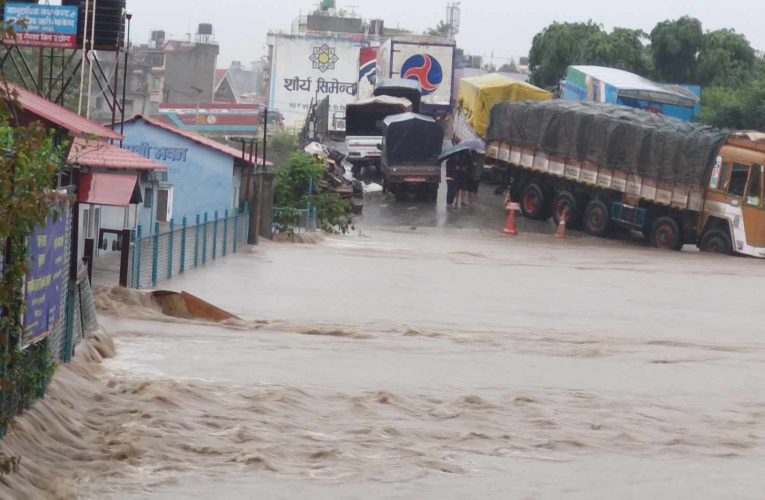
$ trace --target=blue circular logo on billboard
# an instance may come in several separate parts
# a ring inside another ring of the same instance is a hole
[[[402,77],[406,79],[410,79],[418,81],[422,89],[423,96],[431,94],[437,90],[442,82],[444,76],[442,67],[438,60],[427,54],[418,54],[411,57],[404,62],[401,72]]]

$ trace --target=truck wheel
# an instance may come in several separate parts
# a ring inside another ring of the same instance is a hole
[[[609,226],[609,220],[610,218],[608,208],[605,203],[599,200],[591,200],[587,205],[584,216],[584,227],[587,232],[596,236],[602,236],[607,233]]]
[[[553,200],[552,218],[555,225],[558,226],[564,213],[566,213],[566,223],[568,227],[573,227],[577,225],[579,221],[579,212],[577,206],[577,201],[573,194],[567,191],[560,191]]]
[[[705,233],[702,238],[699,247],[701,251],[732,255],[732,247],[731,238],[727,231],[719,229],[714,229]]]
[[[520,199],[521,211],[525,217],[534,220],[544,220],[549,217],[547,208],[548,202],[548,197],[544,189],[538,183],[529,183],[522,191]]]
[[[678,224],[672,217],[666,216],[662,216],[657,219],[652,226],[651,237],[651,242],[656,248],[668,250],[680,250],[683,245],[683,237]]]

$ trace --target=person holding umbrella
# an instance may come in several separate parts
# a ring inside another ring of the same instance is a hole
[[[474,163],[472,157],[475,152],[484,152],[485,146],[481,140],[465,141],[442,152],[439,161],[447,160],[446,166],[447,186],[447,207],[451,209],[456,208],[462,205],[469,206],[469,201],[471,197],[475,198],[478,183],[475,179],[476,175]]]

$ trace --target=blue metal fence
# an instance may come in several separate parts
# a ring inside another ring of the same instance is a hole
[[[217,211],[213,213],[212,223],[208,213],[196,216],[195,225],[189,225],[185,216],[181,221],[180,228],[172,219],[164,229],[158,222],[148,235],[140,225],[133,233],[130,252],[128,279],[129,286],[136,289],[156,287],[158,283],[184,273],[188,270],[204,265],[209,261],[224,257],[246,245],[248,241],[251,211],[246,206],[244,211],[224,212],[224,217],[220,219]]]

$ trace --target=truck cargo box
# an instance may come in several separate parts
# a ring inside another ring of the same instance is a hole
[[[730,133],[712,127],[686,122],[636,109],[612,104],[569,101],[549,101],[533,103],[503,103],[493,107],[487,142],[504,143],[515,148],[528,148],[565,161],[581,162],[595,168],[606,168],[637,176],[655,183],[665,183],[701,187],[705,185],[719,152]]]

